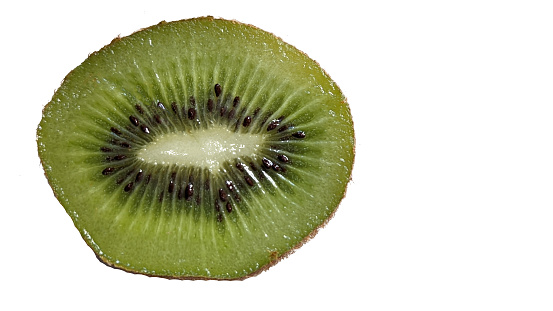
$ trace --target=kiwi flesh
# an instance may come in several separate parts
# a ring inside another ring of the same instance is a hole
[[[37,132],[38,152],[49,184],[86,242],[101,261],[110,266],[130,272],[168,278],[193,279],[242,279],[258,274],[292,252],[313,236],[333,215],[344,195],[351,175],[354,157],[354,136],[352,119],[346,99],[338,87],[315,61],[274,35],[247,24],[208,17],[172,22],[164,22],[115,40],[87,58],[83,63],[68,74],[45,108]]]

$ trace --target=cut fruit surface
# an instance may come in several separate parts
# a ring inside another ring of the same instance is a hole
[[[48,180],[56,196],[87,243],[104,263],[127,271],[161,277],[191,279],[240,279],[257,274],[287,255],[313,235],[333,214],[343,197],[351,175],[354,157],[354,133],[349,107],[342,92],[317,63],[298,50],[271,34],[250,25],[208,17],[159,24],[114,41],[89,57],[69,74],[44,110],[37,132],[38,151]]]
[[[177,132],[161,135],[137,152],[137,158],[147,163],[155,164],[183,166],[205,168],[212,172],[217,171],[224,162],[231,161],[239,157],[252,157],[259,151],[260,147],[263,143],[263,135],[236,132],[232,131],[225,127],[213,126],[212,128],[196,130],[188,132]]]

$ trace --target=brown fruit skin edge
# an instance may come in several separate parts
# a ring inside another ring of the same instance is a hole
[[[325,220],[301,241],[288,251],[280,255],[273,253],[269,253],[271,261],[257,270],[249,274],[239,278],[215,278],[188,276],[180,277],[176,276],[158,275],[134,271],[109,261],[104,257],[99,255],[95,252],[94,248],[84,236],[79,228],[77,228],[86,244],[91,248],[99,261],[107,266],[115,269],[122,270],[129,273],[168,279],[191,280],[203,280],[232,281],[241,281],[258,275],[267,270],[292,254],[310,240],[316,236],[320,229],[324,228],[333,217],[338,209],[339,204]],[[345,198],[348,186],[352,179],[352,173],[355,162],[355,153],[356,143],[354,125],[353,119],[352,122],[353,145],[352,154],[352,165],[344,193],[340,203]],[[158,24],[135,31],[135,33],[141,31],[164,24],[180,22],[190,20],[207,19],[211,21],[216,19],[212,16],[205,16],[196,18],[186,19],[170,22],[162,21]],[[45,171],[44,174],[57,200],[60,202],[60,199],[56,193]],[[244,23],[234,20],[228,20],[231,22],[244,25],[258,29],[260,29],[253,25]],[[112,40],[109,44],[100,49],[101,50],[109,46],[113,43],[121,39],[119,36]],[[317,61],[313,60],[325,74],[328,77],[330,77],[326,71],[319,65]],[[67,74],[62,83],[72,74],[72,71]],[[271,33],[269,33],[279,40],[285,42],[279,37]],[[341,104],[347,105],[347,100],[345,97]],[[42,167],[44,167],[43,159],[39,157]],[[298,51],[308,57],[308,55],[299,49]],[[348,111],[351,117],[351,110],[348,105]],[[43,108],[43,115],[45,110],[48,105]],[[91,53],[91,55],[98,53],[98,51]],[[37,134],[37,146],[38,144],[38,132]],[[40,148],[38,148],[40,153]]]

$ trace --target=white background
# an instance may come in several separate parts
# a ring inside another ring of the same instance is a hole
[[[159,1],[32,1],[2,6],[0,14],[1,113],[0,130],[1,181],[0,255],[0,310],[73,310],[157,310],[170,309],[211,310],[553,310],[553,10],[548,1],[333,1],[327,4],[322,1],[199,1],[195,3]],[[111,269],[98,262],[47,185],[36,152],[35,133],[43,108],[68,72],[118,35],[124,36],[151,24],[206,15],[235,19],[271,31],[318,61],[347,95],[354,118],[357,141],[356,164],[348,192],[334,219],[308,244],[267,272],[242,282],[183,281],[144,277]]]

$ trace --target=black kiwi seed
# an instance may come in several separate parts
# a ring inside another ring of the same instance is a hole
[[[135,117],[131,115],[130,117],[129,115],[129,119],[132,124],[136,126],[140,125],[139,124],[139,120]],[[139,107],[141,106],[136,106]]]
[[[171,193],[174,191],[175,183],[175,181],[177,173],[175,172],[174,171],[171,175],[171,176],[168,187],[168,192]]]
[[[107,167],[109,168],[105,168],[102,172],[103,175],[108,175],[112,174],[115,170],[115,168],[111,167]]]
[[[119,136],[122,134],[121,131],[114,127],[111,127],[110,129],[112,133],[113,133]]]
[[[159,108],[163,110],[165,110],[165,105],[164,107],[163,103],[159,102],[157,104],[158,108]]]
[[[176,114],[178,114],[178,108],[176,102],[172,102],[171,105],[172,111]]]
[[[229,112],[228,117],[229,119],[233,119],[235,114],[235,109],[233,109]]]
[[[214,104],[212,99],[208,99],[207,106],[209,112],[213,112]]]
[[[252,119],[251,116],[246,116],[243,121],[243,125],[244,127],[248,127],[251,123]]]
[[[141,106],[137,104],[136,103],[135,107],[137,111],[141,114],[145,113],[144,112]]]
[[[251,161],[249,165],[253,171],[257,171],[257,166],[252,162]]]
[[[122,155],[117,155],[114,157],[113,158],[113,159],[118,161],[121,160],[126,159],[127,157],[126,155],[120,154]]]
[[[146,185],[149,184],[151,177],[151,176],[149,173],[145,178],[145,183]]]
[[[189,121],[190,120],[191,120],[195,119],[196,115],[196,109],[194,108],[189,108],[187,113]]]
[[[136,176],[135,181],[138,182],[142,181],[144,177],[144,174],[142,170],[139,170],[139,171]]]
[[[307,135],[302,131],[298,131],[294,133],[291,135],[297,138],[301,138],[300,139],[305,137]]]
[[[280,165],[276,164],[275,163],[272,167],[274,171],[278,172],[282,172],[284,171],[282,167]]]
[[[171,193],[174,191],[175,184],[173,180],[170,180],[169,183],[168,188],[168,192]]]
[[[240,100],[240,97],[238,96],[236,96],[233,101],[233,107],[235,107],[239,104]]]
[[[228,187],[229,191],[233,192],[235,188],[235,187],[232,181],[228,180],[230,181],[226,181],[227,189]]]
[[[185,189],[185,196],[186,200],[190,200],[192,197],[194,193],[193,183],[188,183]]]
[[[258,107],[254,110],[254,114],[252,115],[257,116],[260,111],[260,109],[262,108]]]
[[[216,201],[215,204],[215,209],[218,213],[219,211],[220,213],[221,209],[219,202]]]
[[[220,116],[223,116],[224,115],[226,111],[226,107],[224,106],[223,105],[220,109]]]
[[[112,149],[107,147],[102,147],[99,149],[103,152],[112,152]]]
[[[162,122],[161,118],[157,113],[155,116],[154,114],[154,118],[156,122],[156,123],[161,124]]]
[[[215,94],[218,98],[221,95],[222,89],[221,85],[219,84],[217,84],[214,86]]]
[[[244,164],[239,162],[236,163],[236,168],[237,168],[242,172],[244,172]]]
[[[219,197],[223,202],[227,200],[228,199],[228,195],[227,194],[224,190],[225,189],[220,188],[219,191]]]
[[[264,157],[262,160],[263,166],[268,169],[272,167],[273,166],[273,162],[270,160]]]
[[[286,155],[282,154],[279,154],[277,157],[278,160],[284,163],[286,163],[290,160],[289,159]]]
[[[120,142],[119,145],[120,146],[124,148],[130,148],[131,146],[129,143],[125,142]]]
[[[249,186],[253,186],[254,185],[254,181],[249,175],[245,175],[244,178],[247,183]]]
[[[151,133],[150,132],[149,128],[145,125],[141,125],[140,127],[143,132],[147,134]]]
[[[232,212],[232,206],[230,202],[227,202],[226,207],[227,212],[230,213]]]
[[[280,123],[280,121],[278,120],[274,120],[270,122],[267,128],[267,131],[270,131],[276,128]]]
[[[128,183],[124,188],[125,193],[126,192],[130,192],[133,188],[133,182]]]

